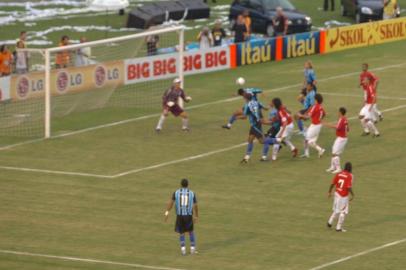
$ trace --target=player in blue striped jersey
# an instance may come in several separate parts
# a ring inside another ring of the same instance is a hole
[[[316,93],[317,91],[317,83],[315,71],[314,71],[312,63],[309,59],[308,61],[305,62],[304,67],[304,87],[302,88],[306,88],[307,84],[309,84],[310,83],[312,85]]]
[[[182,255],[186,255],[185,237],[185,233],[188,232],[190,237],[190,250],[191,254],[196,254],[196,247],[194,231],[194,223],[196,223],[198,219],[198,209],[197,200],[196,196],[194,192],[188,188],[188,184],[189,184],[187,179],[181,179],[181,188],[175,191],[172,196],[167,206],[167,209],[165,213],[165,221],[167,221],[169,214],[169,212],[175,204],[176,217],[175,230],[179,235],[181,250]]]
[[[298,127],[300,132],[304,135],[304,130],[305,130],[304,126],[303,119],[300,115],[304,115],[315,103],[315,98],[316,92],[313,84],[311,83],[307,83],[306,88],[306,93],[303,93],[298,99],[303,105],[303,109],[298,112],[295,116],[295,120],[297,121]]]
[[[237,90],[237,95],[244,97],[245,94],[249,94],[251,95],[253,100],[258,101],[258,99],[257,95],[262,93],[262,90],[258,88],[241,88]],[[227,129],[231,129],[232,125],[236,120],[241,118],[242,115],[243,117],[243,112],[244,108],[240,109],[239,109],[233,113],[233,114],[230,118],[227,124],[223,125],[222,128]]]

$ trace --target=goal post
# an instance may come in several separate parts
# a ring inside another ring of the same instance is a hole
[[[71,45],[61,46],[45,49],[24,49],[18,50],[30,56],[27,60],[28,69],[24,72],[11,75],[9,79],[11,101],[6,105],[0,104],[0,108],[4,111],[8,110],[9,119],[0,114],[0,137],[3,130],[9,136],[36,137],[50,138],[54,136],[102,125],[157,113],[160,109],[162,93],[169,87],[175,77],[179,77],[184,82],[183,64],[184,50],[184,35],[185,27],[181,25],[170,25],[139,33],[95,41],[77,40],[68,41]],[[8,128],[12,125],[13,129]]]

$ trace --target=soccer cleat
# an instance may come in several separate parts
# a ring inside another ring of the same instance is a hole
[[[296,148],[292,150],[292,156],[293,158],[297,157],[298,153],[298,149]]]
[[[184,257],[186,254],[186,247],[181,247],[181,253]]]
[[[370,134],[370,132],[365,132],[365,131],[360,135],[363,136],[369,136]]]
[[[266,156],[262,156],[260,160],[261,162],[265,162],[269,161],[269,160]]]
[[[240,163],[245,164],[247,164],[250,158],[250,156],[249,155],[245,155],[243,159]]]
[[[303,154],[299,157],[302,158],[309,158],[309,154]]]
[[[321,158],[325,152],[325,149],[320,149],[322,150],[318,151],[318,157]]]
[[[328,221],[327,223],[327,227],[330,228],[332,227],[332,223],[331,225]]]
[[[156,128],[155,130],[158,135],[161,131],[161,129],[160,128]]]
[[[382,114],[380,115],[379,116],[379,121],[383,121],[383,119],[384,119]]]
[[[187,132],[191,131],[190,130],[189,128],[185,127],[184,128],[183,126],[182,131]]]
[[[340,229],[336,229],[336,232],[346,232],[348,231],[342,228]]]
[[[333,171],[331,171],[332,174],[336,174],[341,172],[342,170],[339,168]]]
[[[332,167],[329,168],[325,171],[329,173],[330,173],[334,171],[335,169]]]
[[[372,137],[373,138],[380,137],[380,134],[378,132],[377,134],[373,134]]]
[[[227,123],[226,125],[222,125],[223,130],[224,129],[226,129],[230,130],[231,129],[231,125],[230,127]]]

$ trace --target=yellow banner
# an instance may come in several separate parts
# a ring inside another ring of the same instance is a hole
[[[96,91],[103,88],[110,87],[117,87],[123,85],[125,73],[123,61],[114,61],[103,63],[80,67],[71,67],[64,69],[51,70],[51,95],[55,96],[93,90]],[[43,72],[32,72],[21,75],[15,75],[11,76],[10,87],[10,95],[12,100],[22,100],[40,97],[43,97],[45,92],[45,73]]]
[[[326,38],[325,51],[326,53],[355,48],[374,45],[389,42],[406,39],[406,17],[394,19],[389,20],[377,21],[354,25],[328,29],[326,32]]]

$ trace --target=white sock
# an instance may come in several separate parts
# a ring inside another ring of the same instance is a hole
[[[364,119],[361,119],[361,125],[365,133],[369,133],[370,131],[367,124]]]
[[[341,169],[340,161],[340,157],[338,156],[334,156],[332,159],[332,166],[335,170],[340,169]]]
[[[370,130],[375,134],[379,134],[379,132],[376,127],[374,123],[372,122],[374,121],[369,121],[368,120],[367,125],[369,129]]]
[[[272,160],[276,160],[278,152],[279,152],[279,149],[280,145],[278,144],[274,144],[273,147],[272,156]]]
[[[308,145],[307,141],[305,141],[304,146],[304,155],[309,156],[309,143]]]
[[[291,151],[292,151],[296,148],[295,147],[291,142],[290,140],[286,139],[285,138],[285,143],[289,146]]]
[[[159,121],[157,125],[156,129],[162,129],[163,124],[166,118],[166,116],[162,114],[160,117]]]
[[[333,212],[328,221],[328,222],[331,226],[336,218],[337,218],[338,214],[334,212]]]
[[[337,230],[341,230],[342,229],[342,225],[343,225],[345,219],[345,215],[344,213],[340,213],[336,228]]]
[[[231,127],[233,125],[231,123],[227,123],[227,127]]]
[[[188,127],[188,118],[182,118],[182,127],[183,129],[187,129]]]

